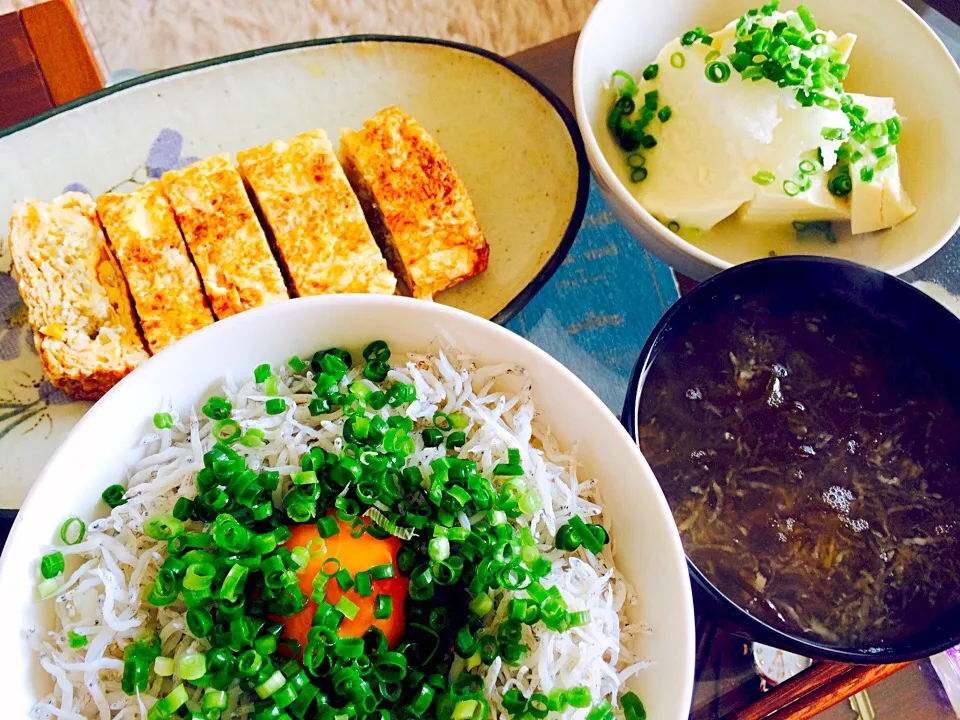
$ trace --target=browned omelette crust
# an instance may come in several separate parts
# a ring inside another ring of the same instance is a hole
[[[325,133],[321,130],[312,130],[285,141],[276,141],[237,153],[240,171],[253,191],[262,214],[269,226],[276,246],[295,293],[301,296],[351,292],[393,294],[397,281],[390,271],[365,221],[362,209],[348,182]]]
[[[180,170],[164,173],[161,182],[202,280],[204,290],[216,317],[221,319],[245,310],[283,300],[289,297],[279,268],[247,195],[241,178],[225,153],[198,162]]]
[[[82,193],[67,193],[47,203],[29,199],[15,204],[10,223],[10,247],[20,293],[26,305],[34,339],[44,370],[52,383],[75,399],[96,400],[149,356],[138,331],[124,277],[104,238],[93,199]]]
[[[98,198],[97,207],[108,241],[126,278],[142,330],[151,352],[155,353],[179,339],[214,322],[214,318],[203,292],[197,272],[190,258],[172,210],[159,182],[152,182],[127,195],[107,193]]]
[[[395,260],[401,261],[404,278],[415,297],[430,297],[484,271],[488,262],[489,249],[476,217],[474,207],[461,180],[440,147],[418,122],[398,108],[388,107],[367,120],[360,131],[342,130],[341,149],[347,174],[357,191],[372,226]]]

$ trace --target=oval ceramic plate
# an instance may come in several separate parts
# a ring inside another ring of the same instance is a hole
[[[551,276],[564,258],[582,221],[588,190],[588,174],[583,145],[573,117],[555,95],[521,69],[491,53],[461,45],[417,38],[361,36],[286,45],[217,59],[137,78],[44,114],[0,134],[0,238],[5,236],[12,203],[27,196],[48,200],[71,188],[98,194],[113,188],[123,192],[201,157],[238,150],[322,127],[336,143],[341,127],[357,128],[379,109],[395,104],[414,116],[437,140],[466,184],[490,246],[490,266],[484,274],[436,297],[437,301],[501,323],[508,321]],[[0,508],[16,508],[51,450],[89,405],[72,402],[45,382],[10,270],[9,252],[4,242],[0,251],[0,478]]]

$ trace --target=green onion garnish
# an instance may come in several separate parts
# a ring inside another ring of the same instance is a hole
[[[282,398],[272,398],[266,401],[265,406],[266,413],[270,415],[278,415],[284,413],[287,408],[287,402]]]
[[[84,540],[86,529],[86,524],[79,518],[75,517],[71,517],[62,524],[60,534],[61,541],[66,545],[76,545]]]
[[[886,154],[878,160],[876,167],[877,171],[883,171],[893,166],[897,161],[897,156],[893,153]]]
[[[377,619],[388,619],[392,614],[392,598],[388,595],[381,594],[376,596],[374,606],[374,617]]]
[[[663,123],[668,122],[672,115],[672,110],[670,106],[663,106],[658,112],[658,118],[662,124]]]
[[[774,174],[768,171],[759,171],[752,178],[753,182],[759,185],[769,185],[773,183],[776,178]]]
[[[730,79],[731,72],[730,67],[726,62],[715,61],[710,63],[706,66],[705,73],[707,79],[714,83],[723,83]]]
[[[865,166],[860,169],[860,177],[863,182],[868,183],[872,182],[875,175],[875,170],[871,167]]]
[[[125,488],[121,485],[115,484],[107,487],[103,492],[101,496],[102,500],[111,508],[115,508],[126,503],[127,501],[124,496],[125,492]]]
[[[641,167],[632,169],[630,177],[632,182],[637,183],[644,181],[648,175],[648,170],[644,167]]]
[[[817,26],[812,14],[806,6],[802,5],[798,5],[797,9],[797,13],[807,32],[813,33],[817,30]]]
[[[254,379],[256,383],[261,384],[265,382],[270,375],[271,377],[272,371],[270,364],[261,364],[254,369]]]
[[[171,540],[181,534],[184,530],[184,526],[182,522],[174,516],[160,513],[152,516],[144,523],[143,531],[150,539],[165,541]]]
[[[42,576],[47,579],[54,578],[65,570],[65,562],[63,554],[58,551],[42,556],[40,566]]]
[[[649,81],[654,79],[657,77],[659,70],[659,66],[655,63],[647,66],[644,70],[642,74],[643,79]]]
[[[676,52],[671,55],[670,62],[671,66],[677,69],[682,69],[685,65],[685,55],[681,52]]]
[[[624,714],[626,720],[646,720],[647,714],[643,704],[639,697],[633,692],[627,692],[620,699]]]
[[[786,180],[788,181],[784,181],[783,186],[784,193],[790,197],[794,197],[798,195],[801,191],[801,186],[791,180]]]
[[[717,50],[712,50],[708,52],[705,58],[705,63],[708,64],[713,61],[720,57],[721,53]]]
[[[154,414],[153,419],[154,426],[158,429],[167,429],[172,428],[173,424],[172,414],[163,412]]]

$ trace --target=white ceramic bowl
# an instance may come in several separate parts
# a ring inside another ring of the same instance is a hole
[[[698,25],[715,31],[761,2],[757,0],[600,0],[579,37],[574,64],[574,93],[577,118],[586,146],[589,161],[600,190],[618,219],[646,248],[684,274],[699,280],[734,264],[765,256],[772,246],[781,254],[819,254],[851,260],[897,275],[906,272],[933,255],[960,228],[960,205],[955,200],[960,190],[960,135],[955,131],[960,113],[960,71],[950,54],[929,27],[901,0],[842,1],[834,0],[806,0],[820,27],[858,35],[845,88],[852,92],[894,97],[905,126],[898,151],[904,185],[919,211],[893,230],[845,238],[835,245],[799,246],[789,228],[765,232],[765,245],[751,239],[737,223],[724,223],[689,243],[660,223],[632,196],[626,166],[605,124],[611,98],[602,88],[614,70],[623,69],[637,76],[667,42]],[[784,1],[780,9],[795,9],[797,0]]]
[[[26,718],[29,708],[51,684],[23,639],[26,627],[46,628],[51,620],[51,604],[36,600],[37,561],[67,516],[94,517],[102,488],[122,478],[139,438],[151,428],[152,415],[167,396],[176,408],[186,408],[200,400],[227,372],[241,378],[262,362],[282,363],[294,353],[307,354],[322,346],[358,347],[376,337],[388,341],[396,353],[424,348],[441,337],[484,362],[513,362],[527,369],[540,415],[562,443],[577,443],[584,471],[599,479],[616,546],[618,566],[639,591],[641,602],[635,614],[652,628],[652,634],[643,638],[640,654],[656,663],[638,675],[634,689],[640,694],[652,719],[681,720],[689,714],[694,672],[694,615],[686,563],[672,515],[652,473],[630,436],[596,396],[562,365],[522,338],[492,323],[452,308],[399,297],[344,295],[293,300],[237,315],[192,335],[150,359],[107,394],[79,422],[41,473],[19,514],[0,559],[0,647],[7,647],[0,684],[4,718]]]

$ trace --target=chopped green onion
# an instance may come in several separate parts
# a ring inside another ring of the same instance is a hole
[[[632,182],[637,183],[644,181],[648,176],[648,170],[644,167],[641,167],[632,169],[630,177]]]
[[[797,13],[800,19],[808,33],[813,33],[817,30],[817,26],[812,14],[806,6],[802,5],[798,5],[797,9]]]
[[[705,63],[709,63],[720,57],[721,53],[717,50],[712,50],[705,56]]]
[[[373,615],[377,619],[388,619],[392,614],[392,598],[388,595],[378,594],[375,599]]]
[[[670,106],[663,106],[658,112],[658,118],[661,123],[665,123],[671,119],[672,115],[672,110]]]
[[[752,178],[753,182],[759,185],[769,185],[773,183],[776,178],[774,174],[768,171],[759,171]]]
[[[671,55],[670,62],[671,66],[677,69],[682,69],[685,65],[685,55],[681,52],[676,52]]]
[[[154,661],[154,673],[160,677],[169,677],[173,675],[175,671],[175,663],[173,659],[169,657],[159,656]]]
[[[828,189],[830,193],[836,197],[845,197],[850,194],[852,187],[852,181],[849,172],[840,172],[831,179],[828,184]]]
[[[42,576],[47,579],[54,578],[65,570],[65,561],[62,552],[56,551],[42,557],[40,567]]]
[[[173,419],[171,414],[163,412],[154,414],[153,421],[155,428],[160,429],[170,429],[173,425]]]
[[[266,413],[270,415],[278,415],[284,413],[287,408],[287,402],[282,398],[272,398],[266,401],[265,406]]]
[[[269,375],[264,382],[264,394],[271,396],[276,396],[278,393],[279,378],[274,375]]]
[[[821,133],[822,137],[827,140],[837,140],[841,141],[846,140],[846,131],[842,128],[822,128]]]
[[[190,681],[203,676],[206,672],[206,657],[203,653],[193,652],[187,652],[181,659],[179,663],[179,674],[182,679]]]
[[[784,181],[783,186],[784,193],[790,197],[794,197],[798,195],[801,191],[801,187],[796,183],[790,180],[786,180],[788,181]]]
[[[320,536],[325,539],[333,536],[339,534],[339,527],[335,519],[331,516],[323,516],[316,521],[316,522]]]
[[[261,699],[265,699],[271,696],[281,688],[285,684],[286,680],[285,676],[278,670],[273,673],[260,684],[255,687],[255,691]]]
[[[370,569],[371,576],[375,580],[385,580],[395,578],[395,573],[394,566],[391,564],[385,564],[381,565],[375,566]]]
[[[63,543],[70,546],[78,544],[84,540],[86,529],[86,525],[79,517],[71,517],[62,524],[60,532],[60,537]]]
[[[718,61],[713,61],[706,66],[705,73],[707,79],[714,83],[723,83],[730,79],[731,72],[730,67],[727,63]]]
[[[86,647],[88,643],[88,639],[86,635],[79,634],[70,629],[67,634],[68,642],[69,646],[73,649],[77,649]]]
[[[303,374],[307,367],[307,365],[298,355],[293,355],[288,361],[288,367],[296,373],[299,374]]]
[[[111,508],[115,508],[128,502],[124,496],[125,492],[125,488],[121,485],[115,484],[106,488],[101,495],[102,500]]]
[[[646,720],[647,714],[642,702],[634,692],[627,692],[621,698],[621,704],[624,712],[625,720]]]
[[[335,606],[340,613],[349,620],[354,620],[359,610],[359,606],[358,606],[345,596],[342,596]]]
[[[183,522],[171,515],[159,513],[152,516],[144,523],[143,532],[152,539],[162,541],[169,541],[183,533],[184,529]]]
[[[354,580],[354,587],[359,597],[368,597],[373,594],[373,590],[370,572],[368,571],[361,571],[356,574]]]
[[[863,182],[868,183],[872,182],[875,175],[875,170],[871,167],[865,166],[860,168],[860,177]]]
[[[260,446],[262,444],[264,437],[264,432],[257,428],[249,428],[240,439],[241,445],[251,448]]]
[[[272,373],[271,365],[265,363],[256,367],[254,371],[254,379],[257,384],[263,384]]]
[[[878,160],[876,167],[877,171],[882,171],[887,169],[893,166],[897,162],[897,158],[895,154],[891,153],[890,154],[886,154]]]
[[[240,438],[242,434],[242,428],[237,422],[229,418],[224,418],[215,424],[212,432],[215,438],[220,441],[229,444],[234,442]]]
[[[209,398],[201,410],[204,415],[214,420],[220,420],[230,416],[232,409],[232,404],[224,398],[215,396]]]
[[[799,164],[799,170],[801,174],[808,175],[813,174],[817,172],[819,168],[816,163],[811,160],[802,160]]]
[[[659,70],[659,66],[655,63],[647,66],[644,70],[642,74],[643,79],[649,81],[654,79],[657,77]]]

